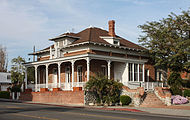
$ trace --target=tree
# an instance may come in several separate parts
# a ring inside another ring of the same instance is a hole
[[[148,22],[146,24],[142,25],[139,26],[144,34],[139,37],[139,41],[142,45],[148,49],[148,53],[149,53],[156,66],[162,68],[166,68],[173,72],[181,72],[183,71],[190,72],[190,61],[188,61],[188,57],[190,54],[190,11],[181,11],[183,12],[179,15],[172,13],[167,17],[169,18],[162,18],[164,19],[158,21]]]
[[[86,83],[85,90],[86,91],[90,92],[95,96],[96,100],[97,103],[101,103],[102,104],[107,103],[107,104],[119,102],[119,98],[121,91],[123,85],[121,85],[123,84],[116,81],[109,79],[107,77],[100,74],[95,75],[97,76],[91,76],[90,80]]]
[[[1,45],[0,46],[0,72],[7,72],[8,60],[7,55],[6,48]]]
[[[170,86],[172,93],[180,93],[181,84],[180,80],[181,80],[180,72],[184,71],[189,72],[190,72],[190,61],[188,61],[188,58],[190,54],[190,12],[189,10],[187,11],[182,11],[180,15],[175,14],[171,13],[168,17],[158,21],[148,22],[146,24],[142,25],[139,26],[144,34],[139,37],[139,41],[143,47],[144,46],[145,47],[149,50],[147,51],[152,59],[153,62],[157,68],[166,69],[170,69],[168,70],[172,73],[171,74],[168,80],[168,83]],[[177,89],[177,92],[173,91],[173,90]]]
[[[25,61],[22,57],[18,56],[17,58],[13,58],[11,62],[12,62],[11,73],[11,79],[13,83],[18,84],[22,84],[24,80],[25,76],[25,69],[23,65],[22,65]]]

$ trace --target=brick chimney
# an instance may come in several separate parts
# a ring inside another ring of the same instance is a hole
[[[113,20],[111,20],[108,22],[109,26],[109,35],[113,37],[117,36],[115,34],[115,21]]]

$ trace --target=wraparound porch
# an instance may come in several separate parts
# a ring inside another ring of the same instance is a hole
[[[118,80],[125,85],[131,88],[140,87],[144,84],[145,88],[147,88],[147,83],[144,82],[149,82],[149,70],[147,73],[147,69],[145,64],[146,60],[128,59],[123,59],[116,57],[110,57],[98,55],[94,55],[90,56],[90,54],[85,55],[87,56],[83,55],[72,57],[71,58],[67,57],[60,59],[56,59],[45,61],[39,61],[35,62],[25,65],[27,67],[31,67],[31,66],[35,68],[35,80],[33,84],[29,83],[26,76],[25,83],[26,89],[28,88],[32,88],[32,90],[37,91],[35,92],[40,91],[40,88],[46,88],[51,91],[54,88],[59,88],[62,90],[73,90],[74,87],[80,87],[84,88],[85,83],[89,80],[90,76],[96,74],[94,73],[100,72],[107,76],[108,76],[109,79],[113,79]],[[141,86],[135,85],[131,86],[131,83],[137,83]]]

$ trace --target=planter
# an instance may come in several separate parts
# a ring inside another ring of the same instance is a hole
[[[53,88],[53,91],[61,91],[61,89],[59,88]]]
[[[43,92],[48,91],[48,88],[40,88],[40,92]]]
[[[82,87],[73,87],[73,91],[82,91]]]

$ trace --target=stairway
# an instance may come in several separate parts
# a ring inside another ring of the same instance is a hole
[[[141,107],[159,107],[166,106],[155,94],[154,92],[147,92],[146,96],[143,102],[140,106]]]

